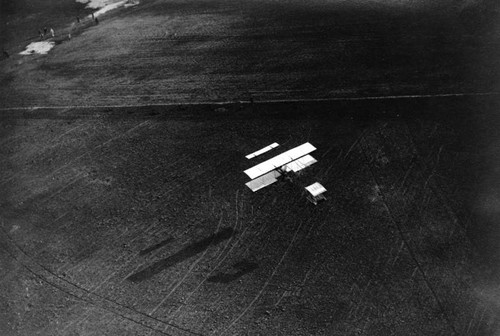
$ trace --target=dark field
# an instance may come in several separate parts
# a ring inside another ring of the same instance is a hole
[[[10,59],[1,63],[0,92],[5,106],[106,105],[152,104],[206,101],[287,99],[476,92],[496,91],[500,75],[500,59],[498,13],[485,5],[468,6],[455,2],[412,1],[411,5],[403,1],[345,2],[318,0],[305,3],[297,1],[232,1],[200,0],[172,1],[148,0],[139,6],[119,10],[104,17],[100,25],[94,27],[87,22],[72,27],[73,39],[68,41],[66,37],[70,27],[56,27],[56,40],[59,44],[49,55]],[[28,26],[15,21],[7,25],[7,37]],[[26,43],[10,48],[12,52],[20,52]],[[38,28],[30,25],[34,36]],[[59,6],[49,13],[59,12]],[[72,15],[68,22],[75,22]]]
[[[98,26],[82,24],[69,42],[63,39],[79,7],[66,7],[56,38],[59,43],[48,55],[12,56],[1,61],[0,179],[0,335],[498,335],[500,331],[500,169],[500,101],[498,97],[498,12],[486,3],[409,3],[288,2],[144,1],[138,6],[105,15]],[[317,163],[300,174],[293,184],[282,181],[253,194],[244,184],[249,180],[242,170],[307,140],[315,146]],[[318,180],[327,188],[327,201],[315,206],[306,201],[303,187]],[[247,160],[244,155],[276,141],[282,146],[256,159]],[[5,47],[10,51],[26,44],[9,33]],[[419,98],[368,99],[364,96],[427,95]],[[22,9],[9,9],[9,21]],[[53,0],[46,11],[62,4]],[[227,104],[204,104],[224,100]]]

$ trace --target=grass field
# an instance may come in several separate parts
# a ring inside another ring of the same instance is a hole
[[[294,2],[152,1],[106,14],[97,26],[85,22],[71,29],[74,13],[84,11],[83,6],[67,7],[56,28],[58,45],[47,55],[12,56],[1,61],[0,168],[0,335],[497,335],[500,331],[498,191],[499,125],[497,22],[495,8],[483,12],[481,3],[377,2],[353,4],[335,1]],[[258,162],[308,140],[318,149],[312,155],[319,161],[296,178],[293,184],[282,181],[253,194],[244,184],[249,180],[243,171]],[[303,187],[317,180],[327,188],[327,201],[315,206],[307,202]],[[248,160],[244,156],[275,141],[282,145],[258,159]],[[7,36],[6,49],[20,51],[30,37]],[[36,17],[63,4],[54,0],[48,8],[34,10]],[[13,26],[20,9],[13,8],[7,22]],[[74,33],[71,40],[63,39],[70,28]],[[407,98],[366,98],[401,95]],[[30,25],[36,33],[37,19]]]

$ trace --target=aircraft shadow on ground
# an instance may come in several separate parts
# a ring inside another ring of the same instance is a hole
[[[206,281],[216,283],[228,283],[236,280],[244,275],[253,271],[258,268],[258,264],[254,262],[251,262],[247,260],[243,260],[233,265],[233,268],[237,269],[237,272],[233,273],[219,273],[215,275],[208,278]]]
[[[150,266],[128,277],[127,280],[134,282],[141,282],[149,279],[158,273],[190,258],[204,251],[210,247],[230,238],[237,232],[231,228],[225,228],[205,238],[195,242],[185,247],[175,254],[156,262]],[[150,248],[156,249],[158,245],[163,244],[162,246],[167,243],[163,242]],[[142,253],[147,253],[145,249]]]
[[[170,237],[158,243],[143,250],[138,254],[142,256],[154,251],[166,245],[175,240],[173,237]]]

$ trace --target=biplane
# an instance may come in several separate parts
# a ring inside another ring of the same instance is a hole
[[[246,186],[255,192],[276,182],[282,177],[291,180],[290,176],[312,165],[318,161],[309,154],[317,149],[308,142],[303,144],[278,155],[256,165],[243,172],[252,180],[246,183]],[[326,199],[323,194],[327,190],[317,182],[314,184],[305,188],[310,194],[307,199],[316,205],[318,201]],[[274,143],[246,156],[247,159],[252,159],[273,149],[280,145],[276,143]],[[322,187],[320,189],[318,185]]]

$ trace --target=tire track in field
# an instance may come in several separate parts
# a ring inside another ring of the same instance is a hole
[[[215,257],[214,260],[217,264],[210,270],[209,275],[225,260],[229,253],[236,244],[232,244],[231,249],[230,247],[228,251],[228,246],[233,242],[234,238],[232,236],[231,238],[220,251]],[[184,307],[186,303],[194,293],[205,281],[207,278],[206,276],[196,287],[195,289],[188,294],[188,297],[182,300],[181,304],[174,313],[168,312],[166,315],[172,316],[168,320],[171,324],[176,317],[175,315]],[[238,215],[235,219],[235,223],[233,227],[234,232],[238,232],[239,226],[240,221]],[[239,188],[236,192],[236,208],[238,212],[238,200]],[[166,333],[169,327],[166,325],[163,330]],[[236,243],[237,242],[243,233],[236,239]]]
[[[181,280],[178,281],[164,298],[148,313],[149,316],[153,316],[153,315],[174,292],[184,281],[201,260],[203,259],[210,249],[211,248],[207,248],[195,261],[191,263],[191,265],[188,270],[184,275]],[[215,232],[219,232],[222,222],[222,216],[220,220],[216,229]]]
[[[399,222],[396,219],[386,200],[387,198],[380,187],[378,180],[374,172],[370,161],[366,152],[366,148],[369,148],[369,146],[364,138],[360,141],[360,148],[373,181],[378,188],[382,203],[392,225],[396,228],[407,251],[410,257],[418,269],[427,287],[431,293],[444,319],[453,335],[458,335],[454,325],[450,321],[443,304],[430,282],[420,262],[419,262],[413,249],[410,245]]]
[[[385,100],[404,99],[417,99],[436,98],[459,97],[486,96],[500,96],[500,92],[493,91],[489,92],[436,93],[409,95],[368,96],[350,97],[333,97],[315,98],[263,99],[252,102],[237,99],[221,101],[213,100],[203,100],[184,102],[178,102],[144,103],[140,104],[134,103],[130,104],[88,105],[59,105],[37,106],[22,106],[6,107],[0,108],[0,111],[18,111],[46,109],[85,109],[108,108],[146,107],[161,106],[197,106],[204,105],[211,106],[235,104],[258,104],[281,103],[289,103],[296,102],[300,103],[315,102],[355,101]]]
[[[176,191],[183,190],[183,186],[181,185],[177,186],[175,186],[169,189],[164,191],[161,195],[162,195],[162,197],[168,193],[171,193]],[[197,177],[207,173],[207,170],[203,170],[197,174],[192,174],[191,180]],[[135,268],[133,272],[125,277],[126,278],[130,275],[136,272],[136,270],[144,266],[145,263],[143,263],[141,264]],[[224,164],[225,160],[221,160],[218,166],[217,167]],[[218,168],[213,168],[216,169]]]
[[[311,273],[317,269],[320,265],[324,265],[325,263],[324,261],[329,257],[326,253],[320,260],[316,262],[311,266],[309,268],[305,275],[298,286],[301,290],[305,287]],[[311,216],[310,218],[313,223],[310,227],[303,239],[305,240],[309,238],[313,231],[315,219],[317,218],[317,214],[316,216]],[[282,296],[271,306],[275,309],[278,305],[284,298],[288,290],[283,290]],[[327,222],[325,219],[320,225],[316,227],[314,231],[318,234]]]
[[[141,232],[144,230],[138,226],[134,231],[130,232],[127,231],[122,233],[113,239],[113,241],[108,243],[106,246],[99,249],[97,256],[99,256],[110,251],[107,250],[107,248],[109,248],[115,243],[120,240],[123,236],[130,233],[130,234],[134,233]],[[88,247],[88,248],[81,251],[77,256],[77,257],[84,254],[92,249],[92,247]],[[131,243],[140,238],[140,235],[135,235],[131,242],[130,240],[128,243]],[[156,223],[145,229],[148,230],[156,225],[159,225],[159,223]],[[78,265],[74,264],[71,268],[74,268]],[[174,164],[177,163],[176,161]]]
[[[440,194],[444,193],[435,182],[435,188],[427,187],[430,179],[434,175],[439,163],[441,153],[444,145],[441,145],[437,151],[437,155],[436,159],[431,158],[435,155],[435,151],[430,151],[429,155],[425,158],[419,153],[414,136],[410,131],[407,121],[405,118],[406,136],[410,144],[413,154],[410,162],[423,168],[416,171],[419,177],[426,182],[423,185],[424,194],[428,195],[427,200],[427,204],[424,205],[424,201],[420,206],[420,209],[427,207],[432,195],[438,200],[446,211],[446,213],[450,221],[460,230],[463,237],[470,243],[473,248],[477,248],[467,235],[466,228],[459,220],[454,211],[449,204],[449,199],[445,197],[445,200],[441,199]],[[457,276],[455,272],[451,272],[452,277],[459,282],[463,287],[464,290],[470,288],[464,284],[462,279]],[[411,163],[405,172],[404,181],[409,174],[409,170],[413,167]],[[382,132],[378,132],[378,136],[390,143]],[[429,175],[426,180],[424,173],[430,171],[432,172]],[[425,227],[428,231],[432,231],[427,224]],[[428,166],[433,162],[432,169]],[[455,231],[455,229],[451,232],[450,237]],[[413,185],[409,185],[406,189],[410,188]],[[405,170],[401,167],[400,167],[403,172]],[[430,193],[426,192],[430,189]],[[435,190],[436,187],[439,190]]]
[[[40,201],[41,204],[44,204],[49,201],[54,197],[61,193],[63,190],[85,177],[83,176],[79,176],[83,173],[79,173],[76,178],[71,180],[63,186],[49,194],[44,196],[46,197]],[[142,123],[131,128],[125,132],[104,142],[104,143],[97,146],[87,151],[72,161],[75,161],[84,156],[94,151],[108,143],[124,136],[135,129],[149,122],[149,120]],[[81,255],[89,249],[81,252],[79,255]],[[45,246],[42,251],[46,249],[48,245]],[[66,166],[71,163],[71,161],[65,165]],[[97,197],[92,198],[96,199]],[[60,168],[56,169],[57,170]]]
[[[207,280],[224,262],[230,254],[231,252],[238,244],[242,239],[245,234],[249,229],[247,225],[238,237],[234,242],[228,250],[227,248],[231,242],[231,241],[228,242],[221,253],[217,257],[215,261],[216,263],[202,281],[188,294],[186,299],[183,300],[182,305],[177,308],[173,313],[169,313],[171,316],[168,321],[172,323],[176,318],[189,300],[201,287]],[[242,225],[240,218],[241,216],[239,212],[243,212],[243,204],[241,204],[241,208],[239,211],[237,208],[238,206],[237,199],[236,197],[236,209],[237,213],[235,219],[236,221],[235,230],[239,229],[238,221]],[[167,332],[167,328],[163,330]]]
[[[218,257],[222,257],[219,261],[217,265],[213,268],[204,280],[190,293],[190,298],[194,293],[194,292],[198,290],[201,285],[207,280],[209,275],[213,273],[227,258],[230,254],[229,253],[237,246],[239,242],[243,240],[243,238],[247,231],[249,231],[250,227],[246,226],[245,228],[236,240],[227,253],[226,252],[223,258],[222,254]],[[250,223],[254,223],[255,216],[250,222]],[[178,308],[181,309],[181,307]]]
[[[128,235],[132,236],[134,238],[127,243],[130,244],[141,238],[141,235],[136,233],[143,232],[148,232],[148,230],[156,226],[159,223],[154,223],[144,229],[138,227],[133,231],[126,230],[116,237],[113,242],[109,242],[106,247],[101,248],[98,252],[97,257],[99,256],[101,252],[105,250],[108,246],[122,238],[123,236]],[[70,272],[78,267],[83,261],[72,264],[70,268],[64,268],[67,264],[61,266],[57,271],[58,273],[62,270],[64,272]],[[84,254],[92,249],[92,247],[89,247],[76,256],[76,260],[80,256]]]
[[[248,243],[246,249],[239,253],[244,255],[248,252],[251,247],[258,245],[260,250],[265,251],[266,248],[272,243],[272,239],[267,239],[263,245],[261,238],[259,239],[260,234],[267,230],[272,229],[272,225],[261,225],[258,231],[253,232],[251,241],[244,241]],[[208,323],[207,320],[211,317],[209,316],[203,320],[199,329],[203,330],[204,326]],[[285,216],[291,211],[292,205],[286,210]],[[221,296],[217,302],[221,302],[223,299]],[[242,294],[237,297],[240,297],[244,294]],[[267,236],[272,236],[271,234]],[[200,325],[200,323],[197,324]]]
[[[168,322],[160,320],[129,307],[112,300],[91,292],[84,288],[63,278],[52,272],[37,262],[19,246],[15,242],[4,229],[3,220],[1,217],[2,224],[0,230],[4,231],[4,235],[0,235],[5,244],[1,244],[0,248],[7,252],[10,256],[30,273],[37,278],[67,295],[74,297],[81,301],[91,304],[91,305],[110,312],[132,322],[165,335],[170,335],[150,325],[160,322],[164,325],[168,325]],[[175,325],[169,325],[185,335],[192,335],[203,336],[203,335]]]
[[[140,255],[140,252],[136,253],[130,253],[128,261],[124,264],[120,266],[117,270],[113,272],[98,284],[97,284],[89,289],[90,293],[94,293],[98,291],[100,287],[104,285],[123,269],[136,260],[134,258]],[[92,314],[92,310],[89,310],[86,314],[79,319],[78,319],[73,322],[81,323],[85,322]],[[136,231],[130,233],[131,234],[138,232],[145,232],[149,234],[149,229],[153,228],[159,223],[154,223],[148,227],[144,231],[137,227]],[[137,234],[133,234],[135,238],[126,243],[131,244],[136,240],[142,238],[142,236]],[[118,260],[120,260],[129,254],[125,253],[120,256]],[[139,267],[135,267],[133,272],[126,276],[125,278],[134,273],[135,273],[138,268]],[[72,268],[66,271],[67,272],[76,267],[76,264]],[[156,331],[158,330],[151,330],[150,334]],[[128,233],[128,231],[124,233]]]
[[[451,207],[449,199],[445,195],[442,189],[437,183],[433,183],[435,187],[434,188],[430,187],[428,188],[437,199],[444,207],[449,218],[454,224],[458,224],[458,226],[461,230],[463,234],[476,249],[472,242],[466,233],[467,226],[461,222],[452,207]],[[416,154],[417,162],[425,162],[422,157],[416,144],[415,136],[411,130],[406,119],[404,119],[405,128],[412,146]],[[425,169],[428,170],[427,164],[423,163],[422,163]]]
[[[74,180],[66,186],[60,189],[59,192],[54,193],[53,195],[57,194],[65,188],[70,184],[74,183],[76,180],[76,179]],[[94,148],[94,149],[98,149],[97,148],[102,146],[110,142],[110,140],[113,140],[119,137],[115,137],[114,139],[111,139],[106,142],[105,143]],[[82,156],[88,154],[90,151],[87,152],[82,155]],[[140,126],[142,125],[137,125]],[[130,131],[133,129],[129,130]],[[136,128],[135,126],[134,128]],[[76,286],[78,286],[77,284]]]
[[[45,180],[49,177],[53,175],[86,155],[88,155],[98,149],[107,145],[107,144],[124,136],[138,128],[139,128],[146,124],[150,124],[150,120],[147,120],[131,128],[126,131],[111,138],[96,146],[73,159],[61,166],[57,168],[43,177]],[[0,187],[14,178],[19,176],[21,174],[19,173],[13,176],[5,181],[0,183]]]
[[[252,301],[245,307],[241,314],[231,321],[227,327],[219,333],[215,332],[215,334],[221,335],[221,336],[227,333],[233,325],[237,323],[250,309],[261,296],[277,272],[279,268],[293,246],[301,229],[303,225],[302,221],[295,229],[294,234],[287,247],[277,264],[275,265],[271,274],[266,281]]]
[[[260,225],[258,231],[251,231],[256,227],[254,226],[251,227],[247,226],[245,230],[252,234],[251,239],[244,240],[244,242],[248,245],[246,249],[242,251],[239,251],[239,255],[246,255],[249,249],[260,242],[263,242],[259,238],[260,234],[262,234],[266,229],[270,229],[272,226]],[[209,322],[206,321],[211,317],[207,316],[201,323],[198,323],[200,330],[203,330],[205,325]],[[259,244],[261,250],[265,250],[270,243],[270,240],[266,240],[265,244]],[[255,223],[256,216],[252,213],[253,218],[251,223]],[[224,299],[221,297],[219,297],[217,302],[214,302],[214,304],[222,301]],[[239,237],[238,242],[243,240],[243,236],[243,234]],[[233,248],[236,246],[234,244]]]
[[[404,121],[406,131],[406,135],[415,153],[416,161],[416,165],[422,167],[422,169],[417,170],[418,174],[423,181],[425,179],[424,172],[431,171],[426,180],[424,187],[425,191],[424,198],[422,202],[422,207],[427,207],[433,195],[435,200],[442,206],[449,220],[452,224],[453,229],[448,237],[451,238],[455,233],[458,228],[460,235],[468,244],[473,251],[477,251],[478,247],[467,234],[467,229],[470,225],[465,224],[458,216],[449,199],[446,195],[447,194],[439,184],[434,177],[435,172],[439,163],[441,151],[444,145],[440,145],[436,155],[434,151],[430,151],[429,155],[424,159],[417,146],[415,136],[411,130],[406,117]],[[452,276],[461,288],[461,293],[465,293],[472,288],[454,271],[447,273]],[[474,306],[474,312],[467,326],[466,334],[469,334],[472,325],[476,324],[478,329],[482,327],[481,320],[475,322],[475,313],[481,304],[477,302]],[[483,315],[486,311],[492,316],[496,314],[490,309],[484,306]],[[466,222],[472,216],[466,207],[467,215]],[[435,162],[431,170],[429,167],[429,162]],[[436,160],[428,159],[432,156],[436,156]],[[431,230],[427,225],[426,230]],[[431,136],[436,132],[435,128]],[[461,322],[462,328],[466,328]],[[464,304],[469,305],[470,301]]]
[[[88,122],[79,125],[68,130],[51,141],[51,143],[54,143],[66,135],[78,129],[88,125],[92,123],[93,122]],[[7,177],[3,179],[0,181],[0,185],[2,185],[6,182],[10,181],[11,179],[15,177],[16,173],[14,172]],[[41,155],[40,153],[36,153],[32,159],[33,160]],[[22,135],[18,135],[18,136],[11,140],[14,141],[18,138],[22,137]],[[51,148],[57,146],[56,144],[52,144]],[[0,146],[8,145],[6,144],[1,144],[0,142]],[[38,147],[41,148],[41,147],[42,146]],[[43,146],[46,147],[48,146]]]
[[[97,288],[92,288],[91,291],[94,292],[96,290],[106,282],[110,279],[111,279],[114,274],[122,270],[123,268],[124,267],[120,267],[119,269],[112,274],[106,278],[104,282],[97,285]],[[78,266],[79,265],[73,265],[70,270]],[[151,225],[154,226],[158,223]],[[134,260],[131,260],[127,265],[128,264]],[[137,269],[137,268],[138,267],[134,268]],[[206,172],[201,172],[204,173]]]
[[[31,160],[35,160],[36,159],[40,156],[44,154],[43,153],[42,149],[47,150],[47,149],[51,149],[56,147],[59,145],[58,141],[67,135],[81,128],[92,125],[95,121],[90,120],[92,121],[85,122],[78,125],[57,136],[57,137],[51,140],[48,144],[44,145],[39,145],[34,149],[36,152],[31,159]]]

